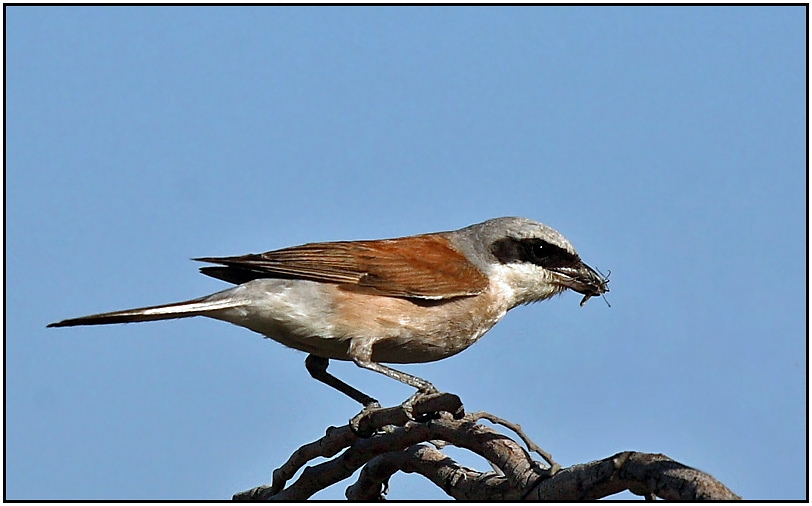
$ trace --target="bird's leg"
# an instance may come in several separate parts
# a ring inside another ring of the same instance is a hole
[[[420,378],[394,369],[372,361],[363,361],[355,360],[355,363],[361,367],[381,373],[416,388],[418,390],[400,405],[409,419],[414,420],[413,411],[415,402],[426,394],[438,393],[438,389],[429,382]]]
[[[377,400],[356,389],[327,372],[327,368],[329,364],[329,359],[311,354],[306,359],[305,364],[308,371],[313,378],[343,393],[363,405],[365,411],[381,407]]]
[[[372,361],[353,358],[354,362],[359,366],[370,370],[378,372],[418,389],[418,391],[411,397],[418,397],[426,394],[437,393],[438,391],[431,383],[418,377],[394,369]]]
[[[438,390],[429,382],[420,378],[394,369],[372,361],[371,358],[371,348],[370,343],[359,344],[357,341],[352,341],[349,348],[349,354],[353,361],[360,367],[377,372],[416,388],[418,391],[410,397],[401,405],[409,418],[414,419],[412,414],[415,401],[424,395],[438,392]]]

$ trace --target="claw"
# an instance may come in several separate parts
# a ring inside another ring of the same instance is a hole
[[[437,417],[435,413],[428,413],[422,414],[418,417],[414,416],[414,407],[417,402],[426,396],[433,394],[440,393],[433,385],[429,384],[425,390],[419,390],[409,397],[406,401],[401,404],[401,408],[408,418],[409,420],[416,421],[423,421],[423,419],[432,419]],[[422,420],[417,420],[419,417]]]
[[[361,438],[370,438],[374,432],[374,428],[361,428],[361,423],[372,413],[381,409],[381,405],[376,401],[365,405],[361,412],[354,416],[349,422],[349,426],[352,432]]]

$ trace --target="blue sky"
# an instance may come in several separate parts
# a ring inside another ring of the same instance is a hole
[[[610,308],[598,298],[580,308],[577,293],[514,310],[475,346],[442,362],[402,367],[461,397],[469,410],[486,410],[519,424],[564,466],[600,459],[622,450],[657,452],[711,473],[748,499],[798,499],[806,497],[807,356],[806,343],[806,11],[803,7],[743,7],[342,8],[6,7],[6,370],[6,494],[9,499],[221,499],[265,482],[294,449],[355,415],[357,405],[307,376],[303,355],[241,328],[204,318],[89,328],[45,329],[48,322],[91,313],[182,300],[221,290],[225,284],[198,274],[191,257],[245,254],[314,241],[382,238],[458,228],[496,216],[521,215],[549,224],[569,238],[586,262],[611,273]],[[412,389],[348,363],[333,363],[332,372],[391,406],[405,399]],[[445,498],[443,493],[416,475],[394,477],[389,498]],[[347,481],[316,496],[342,499]],[[479,459],[454,452],[466,464],[488,471]]]

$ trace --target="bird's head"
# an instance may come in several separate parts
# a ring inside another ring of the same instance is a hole
[[[583,262],[570,242],[556,230],[548,226],[528,219],[515,217],[505,217],[490,220],[460,230],[455,242],[465,249],[468,257],[487,273],[492,282],[500,283],[510,299],[512,307],[549,298],[568,289],[584,294],[581,306],[590,298],[608,292],[608,279]]]

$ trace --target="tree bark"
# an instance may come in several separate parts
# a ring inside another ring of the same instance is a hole
[[[627,490],[648,499],[691,500],[728,500],[741,498],[711,476],[662,455],[627,451],[596,461],[563,468],[524,434],[521,427],[484,412],[464,414],[458,396],[440,393],[427,396],[414,404],[411,414],[398,407],[381,409],[341,427],[329,427],[324,437],[300,447],[273,474],[272,483],[234,494],[233,500],[306,500],[317,492],[345,479],[361,469],[358,480],[346,489],[346,498],[353,500],[382,500],[387,493],[389,478],[398,471],[421,474],[453,498],[463,500],[583,500],[603,498]],[[469,450],[485,458],[494,469],[483,472],[462,466],[441,451],[448,444]],[[493,428],[478,423],[482,418],[515,431],[527,448]],[[331,459],[311,467],[304,467],[312,460],[322,457]],[[304,470],[296,481],[288,483],[303,466]],[[533,460],[531,451],[540,455],[544,461]],[[361,437],[357,434],[373,434],[369,437]]]

